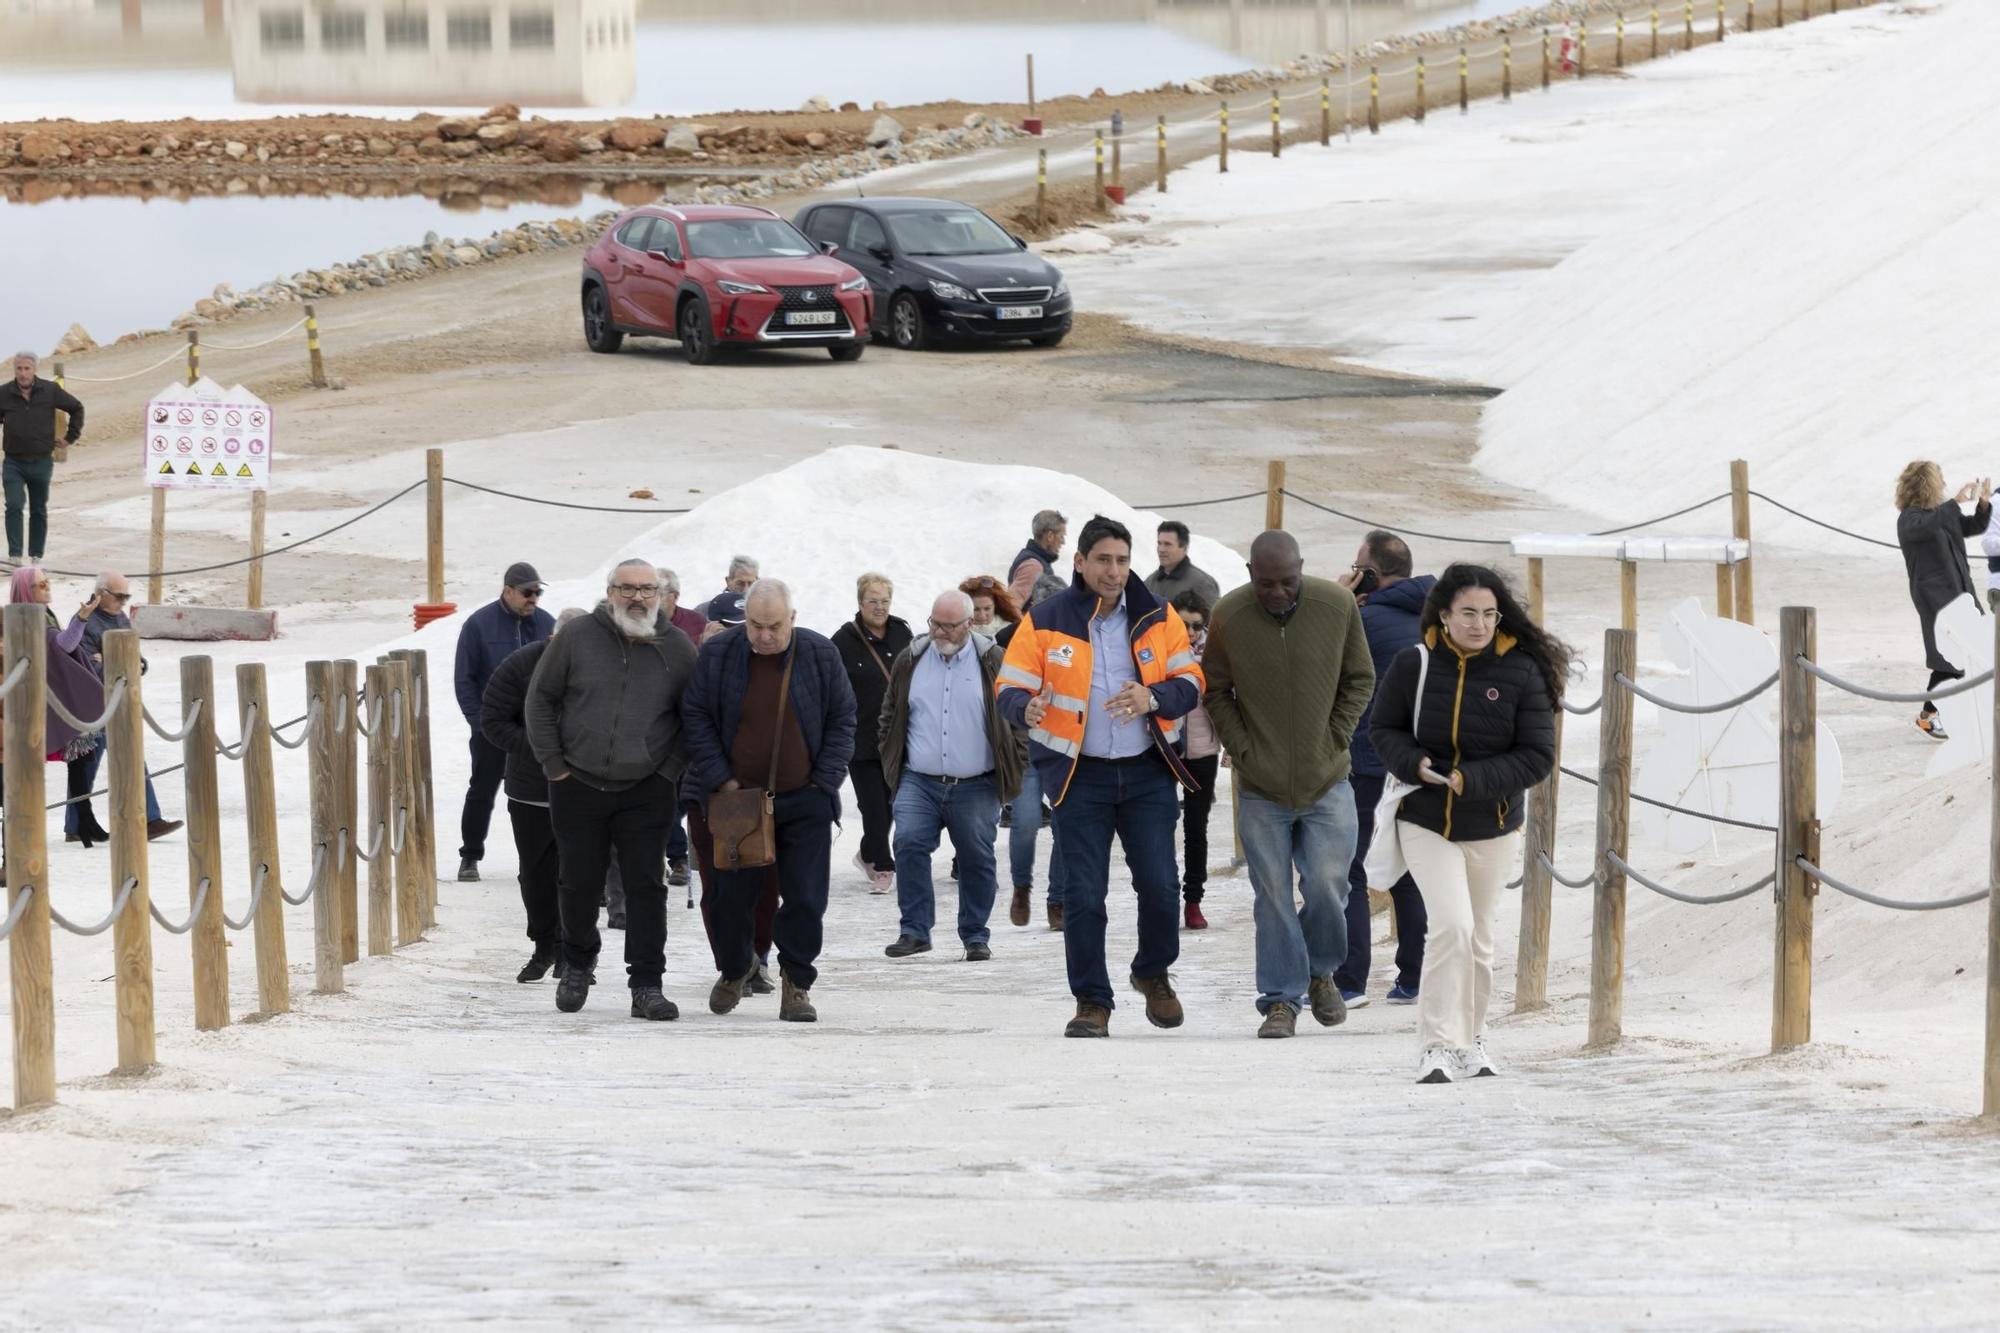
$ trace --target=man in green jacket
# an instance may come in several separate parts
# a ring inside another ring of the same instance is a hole
[[[1344,1021],[1346,1010],[1333,977],[1346,956],[1347,871],[1357,839],[1357,818],[1349,778],[1349,742],[1373,692],[1374,672],[1356,600],[1336,582],[1303,576],[1303,558],[1292,535],[1271,529],[1252,542],[1248,584],[1225,595],[1214,608],[1202,666],[1208,682],[1204,705],[1227,754],[1240,796],[1238,828],[1254,891],[1257,1008],[1264,1016],[1259,1037],[1292,1037],[1299,1009],[1309,1002],[1316,1021],[1328,1027]],[[1294,879],[1304,906],[1294,907]]]

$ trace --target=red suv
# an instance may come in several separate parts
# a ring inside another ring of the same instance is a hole
[[[873,315],[869,283],[856,269],[828,255],[776,213],[757,207],[651,205],[623,213],[583,257],[581,295],[585,340],[593,352],[616,353],[626,334],[679,339],[690,364],[709,364],[724,347],[824,347],[837,361],[857,361],[865,350]]]

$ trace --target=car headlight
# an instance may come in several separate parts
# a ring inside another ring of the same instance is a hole
[[[858,292],[867,289],[869,283],[865,277],[859,276],[852,280],[839,285],[840,292]]]
[[[1066,277],[1059,277],[1051,299],[1064,297],[1069,295],[1070,289]]]
[[[973,293],[958,285],[948,282],[931,279],[928,284],[934,295],[941,299],[968,302],[972,302],[977,300]]]
[[[768,293],[768,288],[760,284],[739,282],[728,280],[720,280],[718,286],[723,293],[730,295],[763,294]]]

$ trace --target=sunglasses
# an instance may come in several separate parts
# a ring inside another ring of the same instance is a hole
[[[129,602],[134,594],[128,592],[111,592],[103,593],[102,595],[120,603]]]

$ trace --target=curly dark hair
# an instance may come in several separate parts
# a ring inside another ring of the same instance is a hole
[[[1553,705],[1559,705],[1568,680],[1574,649],[1533,621],[1500,574],[1489,567],[1463,562],[1448,565],[1427,596],[1422,613],[1423,627],[1438,626],[1443,633],[1446,618],[1456,597],[1469,588],[1484,588],[1493,592],[1500,615],[1500,629],[1514,638],[1519,649],[1527,653],[1541,668]]]

